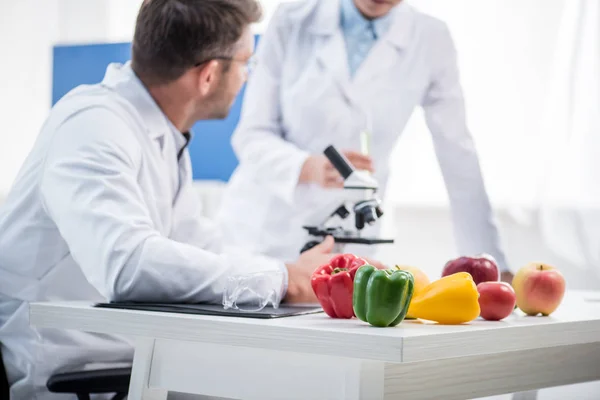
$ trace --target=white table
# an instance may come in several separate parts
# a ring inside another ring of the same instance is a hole
[[[549,317],[527,317],[517,313],[502,322],[475,321],[464,326],[444,326],[407,320],[395,328],[374,328],[358,320],[334,320],[323,314],[267,320],[101,309],[78,303],[50,303],[32,304],[30,311],[31,323],[36,326],[126,335],[137,339],[133,367],[129,399],[166,398],[167,390],[240,399],[464,399],[518,392],[600,379],[600,294],[570,292],[556,313]]]

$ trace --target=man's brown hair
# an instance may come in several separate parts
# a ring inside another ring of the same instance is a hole
[[[137,18],[132,49],[132,67],[147,84],[165,84],[177,79],[188,69],[200,63],[216,58],[232,57],[235,51],[235,45],[249,25],[260,20],[262,13],[260,5],[256,0],[144,0]]]

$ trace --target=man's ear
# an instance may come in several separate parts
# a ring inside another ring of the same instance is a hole
[[[208,95],[212,90],[215,84],[218,79],[219,68],[219,64],[216,60],[212,60],[201,66],[199,70],[197,83],[200,93],[204,96]]]

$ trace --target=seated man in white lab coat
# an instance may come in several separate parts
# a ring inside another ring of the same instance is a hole
[[[47,391],[45,384],[50,374],[110,364],[132,362],[132,347],[123,338],[106,335],[29,327],[28,303],[36,301],[61,301],[80,300],[92,303],[105,301],[220,302],[226,279],[233,274],[281,270],[286,278],[283,296],[286,302],[316,302],[308,279],[317,266],[331,259],[332,239],[290,263],[230,249],[221,240],[216,226],[201,218],[198,198],[193,194],[190,158],[186,149],[190,129],[197,120],[225,117],[247,76],[247,64],[253,52],[254,39],[249,26],[260,18],[261,11],[255,0],[152,0],[143,3],[136,24],[131,64],[109,66],[102,84],[78,87],[68,94],[53,108],[0,211],[0,340],[13,399],[64,399]]]

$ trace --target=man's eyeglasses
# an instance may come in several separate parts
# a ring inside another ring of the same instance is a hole
[[[254,56],[252,57],[248,60],[241,60],[233,58],[234,57],[216,56],[218,57],[212,57],[209,59],[197,63],[193,66],[197,67],[201,65],[216,59],[225,60],[233,62],[236,62],[245,63],[248,73],[252,72],[254,69],[256,65],[256,60]]]

